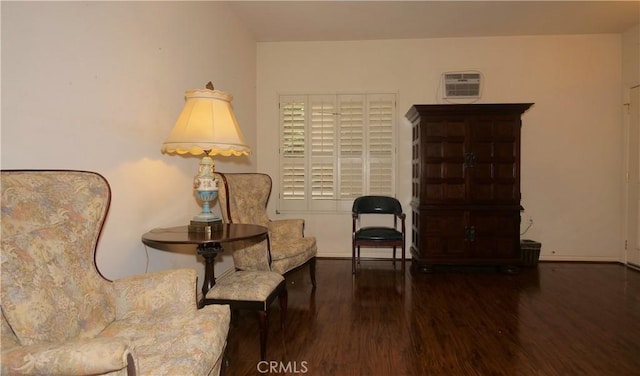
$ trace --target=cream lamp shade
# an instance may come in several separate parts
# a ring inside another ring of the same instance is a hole
[[[171,153],[201,155],[206,153],[210,155],[237,156],[250,154],[250,149],[246,143],[231,106],[232,95],[216,90],[203,89],[201,90],[189,90],[185,92],[185,103],[183,109],[170,134],[162,146],[162,152]]]
[[[213,89],[213,85],[209,82],[207,89],[197,90],[189,90],[185,92],[185,104],[169,136],[162,146],[162,152],[183,154],[204,155],[199,165],[199,170],[193,181],[193,187],[196,195],[203,203],[202,212],[194,217],[189,227],[190,232],[210,232],[215,231],[221,227],[222,219],[211,212],[210,205],[215,199],[218,193],[217,180],[214,175],[215,167],[214,162],[211,156],[217,155],[228,156],[250,155],[250,148],[247,146],[231,106],[232,95]]]

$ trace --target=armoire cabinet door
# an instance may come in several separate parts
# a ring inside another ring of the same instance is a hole
[[[475,204],[518,204],[520,200],[520,172],[519,168],[520,152],[520,118],[512,115],[495,115],[491,116],[483,116],[469,121],[468,153],[466,169],[468,178],[467,183],[467,202]]]
[[[421,241],[419,249],[419,256],[424,259],[426,258],[436,260],[460,260],[467,257],[467,241],[465,238],[465,232],[468,220],[466,211],[461,210],[430,210],[422,212],[421,219]]]
[[[469,221],[467,224],[472,230],[473,235],[467,244],[469,248],[467,254],[468,258],[478,262],[489,263],[493,263],[497,260],[501,260],[507,262],[512,262],[519,259],[519,248],[520,212],[517,210],[482,210],[472,211],[469,216]]]
[[[423,127],[424,131],[423,150],[424,155],[423,160],[423,174],[421,181],[424,190],[421,202],[425,204],[462,203],[467,200],[467,180],[464,159],[468,129],[463,117],[455,119],[439,118],[429,119]]]

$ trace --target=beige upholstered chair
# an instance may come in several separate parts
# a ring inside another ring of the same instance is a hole
[[[233,255],[235,267],[240,270],[271,270],[282,275],[305,264],[309,265],[312,284],[316,288],[315,273],[315,264],[317,249],[315,237],[304,237],[304,221],[300,219],[292,219],[270,220],[266,209],[272,186],[272,181],[269,175],[258,173],[217,173],[219,192],[218,196],[223,218],[226,223],[234,223],[257,224],[269,227],[268,240],[257,242],[246,241],[235,243]]]
[[[95,251],[110,202],[110,188],[105,179],[96,173],[74,171],[2,171],[1,202],[1,335],[2,345],[0,374],[5,375],[217,375],[220,370],[230,322],[229,306],[214,305],[198,310],[196,304],[196,271],[189,269],[178,269],[128,277],[113,281],[103,278],[95,264]]]

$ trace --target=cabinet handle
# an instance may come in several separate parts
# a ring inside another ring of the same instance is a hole
[[[469,226],[465,227],[465,241],[467,241],[471,242],[475,241],[475,236],[476,238],[475,231],[475,226]]]
[[[476,157],[474,153],[473,152],[469,152],[464,154],[464,166],[467,167],[472,167],[474,166],[476,161]]]

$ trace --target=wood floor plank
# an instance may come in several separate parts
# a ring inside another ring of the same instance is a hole
[[[260,370],[271,370],[266,374],[351,375],[472,375],[564,375],[597,376],[640,375],[640,273],[617,264],[569,263],[540,263],[537,268],[527,268],[517,275],[501,274],[491,270],[463,270],[437,272],[433,274],[401,274],[399,264],[395,270],[389,261],[362,261],[357,277],[352,277],[350,260],[319,259],[317,263],[317,290],[312,292],[307,269],[302,269],[286,277],[289,294],[286,328],[281,331],[278,303],[271,306],[267,352],[268,363],[259,365],[259,343],[257,319],[254,312],[241,312],[238,327],[233,327],[228,338],[229,376],[258,375]]]

